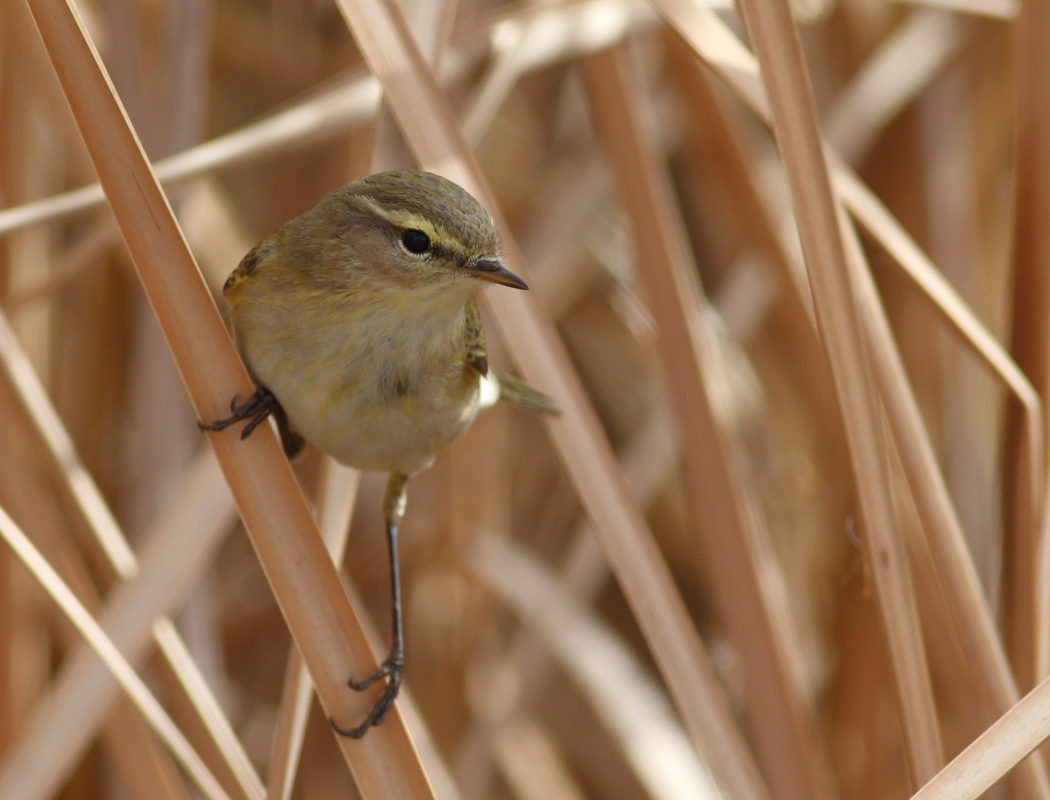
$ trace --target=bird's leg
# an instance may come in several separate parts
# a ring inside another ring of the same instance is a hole
[[[250,420],[241,433],[241,439],[246,439],[268,416],[273,415],[277,425],[283,448],[288,458],[293,458],[302,449],[304,442],[303,438],[291,429],[283,408],[277,399],[267,387],[259,386],[251,396],[243,403],[238,404],[239,396],[235,396],[231,404],[231,416],[211,423],[206,424],[198,421],[198,427],[205,431],[220,431],[239,421]]]
[[[363,691],[381,679],[389,678],[384,691],[362,724],[352,729],[343,729],[333,721],[333,727],[340,735],[352,738],[361,738],[371,726],[381,724],[392,706],[399,692],[404,664],[404,656],[397,532],[399,523],[404,514],[407,501],[406,487],[408,476],[397,473],[391,473],[383,503],[383,511],[387,534],[391,572],[392,610],[392,644],[390,653],[379,668],[371,675],[360,681],[351,678],[347,684],[356,691]]]

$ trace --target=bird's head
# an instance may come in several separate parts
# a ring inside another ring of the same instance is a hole
[[[350,270],[367,272],[368,279],[414,295],[417,291],[442,293],[473,294],[479,280],[527,290],[525,282],[503,266],[499,237],[491,217],[471,195],[454,183],[438,175],[414,170],[400,170],[378,173],[353,182],[330,194],[318,207],[322,218],[339,232],[340,245],[351,258],[338,260]]]

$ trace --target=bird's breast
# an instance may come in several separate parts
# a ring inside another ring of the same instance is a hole
[[[465,366],[461,328],[415,317],[401,309],[362,304],[320,311],[310,321],[290,315],[256,313],[242,307],[235,316],[234,327],[239,346],[256,378],[272,391],[283,406],[293,427],[311,442],[345,464],[362,469],[394,470],[410,474],[428,465],[439,450],[461,435],[478,411],[478,375]]]

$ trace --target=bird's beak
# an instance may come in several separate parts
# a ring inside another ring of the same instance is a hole
[[[480,260],[468,265],[467,270],[472,273],[475,278],[519,289],[528,290],[528,286],[523,280],[496,261],[486,260]]]

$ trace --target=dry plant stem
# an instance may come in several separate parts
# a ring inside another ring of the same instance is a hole
[[[901,112],[957,54],[966,40],[968,31],[965,21],[947,12],[923,9],[912,12],[893,34],[885,40],[840,93],[825,122],[826,138],[849,164],[858,164],[868,152],[888,123]]]
[[[656,412],[635,436],[621,455],[625,476],[641,506],[647,509],[675,468],[677,444],[670,422],[663,413]],[[557,594],[571,599],[588,608],[609,576],[609,568],[590,522],[583,518],[571,535],[569,549],[557,577]],[[532,627],[522,626],[508,648],[508,658],[517,671],[519,683],[518,700],[515,708],[508,710],[512,719],[516,713],[525,713],[538,698],[551,672],[553,661],[539,634]],[[475,723],[460,746],[459,764],[470,764],[475,798],[487,796],[490,776],[481,760],[492,748],[491,724],[475,717]]]
[[[207,686],[193,658],[171,621],[166,617],[157,619],[153,626],[154,638],[175,672],[218,748],[224,760],[233,773],[240,790],[248,800],[265,800],[266,790],[232,729]]]
[[[502,772],[514,795],[519,800],[585,800],[586,796],[576,781],[547,732],[533,720],[518,719],[496,731],[493,748]]]
[[[135,557],[93,480],[77,454],[72,442],[28,359],[22,349],[5,315],[0,311],[0,365],[30,417],[64,486],[68,487],[76,505],[97,537],[101,548],[119,576],[126,578],[134,577],[137,567]]]
[[[149,647],[154,619],[169,614],[179,606],[234,520],[234,508],[214,458],[208,453],[200,457],[152,531],[146,537],[138,577],[116,588],[99,617],[103,630],[131,663],[140,663]],[[0,797],[16,797],[22,800],[44,800],[54,793],[90,743],[120,692],[113,676],[85,643],[67,658],[47,694],[33,708],[16,744],[8,751],[0,769]]]
[[[705,652],[652,535],[631,495],[598,421],[549,318],[527,295],[491,292],[487,296],[507,347],[528,381],[550,395],[563,414],[547,421],[553,440],[602,541],[620,583],[692,735],[713,768],[720,786],[729,794],[744,797],[762,796],[766,791],[729,716],[712,714],[712,709],[724,709]],[[399,9],[392,0],[341,0],[339,5],[372,72],[383,85],[387,100],[411,149],[424,169],[446,176],[474,195],[491,211],[499,226],[508,264],[518,274],[527,274],[510,232],[501,219],[481,175],[430,70],[426,66]]]
[[[20,454],[19,464],[9,460],[0,467],[0,502],[20,527],[32,532],[34,544],[90,612],[96,613],[100,605],[98,593],[84,562],[69,536],[68,526],[41,477],[27,462],[39,461],[33,454],[31,425],[12,390],[0,378],[0,418],[6,421],[0,432],[0,451]],[[101,732],[101,739],[119,780],[134,796],[189,800],[189,796],[175,763],[129,699],[125,697],[118,700],[110,718]],[[74,626],[60,624],[58,633],[67,654],[83,643]],[[4,751],[18,740],[18,734],[13,734]]]
[[[96,537],[98,547],[89,549],[101,550],[100,564],[108,560],[108,580],[132,580],[138,571],[138,564],[123,533],[117,525],[100,491],[81,462],[64,427],[4,315],[0,311],[0,364],[33,427],[28,433],[29,447],[44,452],[44,458],[52,461],[60,485],[67,487],[87,526]],[[225,731],[228,735],[215,739],[224,760],[229,762],[232,770],[248,797],[252,797],[259,782],[242,747],[229,729],[229,724],[206,684],[194,678],[192,664],[184,660],[180,663],[172,662],[174,671],[188,688],[192,688],[191,696],[208,730],[213,733]],[[165,656],[184,646],[177,631],[168,623],[165,636],[169,643]],[[212,746],[212,742],[197,742],[200,749]]]
[[[183,736],[116,647],[70,590],[4,511],[0,508],[0,534],[84,636],[92,648],[117,678],[125,690],[209,800],[229,800],[227,795]],[[22,797],[12,794],[3,796]]]
[[[1041,486],[1041,461],[1038,457],[1043,437],[1042,407],[1038,396],[1025,376],[983,324],[976,317],[900,224],[870,190],[831,150],[827,149],[834,189],[846,207],[892,256],[894,260],[962,340],[1003,382],[1025,409],[1026,439],[1034,445],[1028,449],[1029,484],[1034,488]],[[754,57],[721,20],[709,11],[685,0],[651,0],[668,22],[709,65],[732,87],[759,118],[770,125],[771,114],[765,89],[758,76],[758,65]]]
[[[1050,679],[1044,679],[1041,683],[990,727],[913,796],[911,800],[975,800],[979,797],[1050,736]]]
[[[1046,145],[1050,132],[1050,9],[1045,3],[1024,3],[1015,27],[1018,121],[1016,173],[1014,282],[1012,300],[1013,316],[1010,351],[1044,401],[1050,394],[1050,237],[1046,222],[1050,209],[1050,157]],[[1037,554],[1037,585],[1039,594],[1034,621],[1035,654],[1034,677],[1037,682],[1050,674],[1050,538],[1043,529]],[[1007,463],[1013,464],[1022,446],[1016,433],[1021,421],[1013,413],[1009,421]],[[1018,560],[1013,568],[1019,570],[1027,567]],[[1046,452],[1048,442],[1042,442],[1042,452]],[[1019,560],[1024,553],[1013,554]]]
[[[687,513],[712,562],[709,572],[723,619],[740,653],[747,689],[746,715],[758,744],[758,758],[774,797],[798,800],[833,797],[832,780],[818,739],[797,637],[789,615],[786,594],[759,502],[744,472],[742,447],[731,420],[717,420],[712,397],[723,391],[726,379],[712,335],[703,320],[703,298],[684,229],[655,145],[645,126],[643,97],[621,48],[591,56],[582,65],[595,126],[619,185],[621,200],[629,216],[643,280],[660,326],[660,354],[682,438],[682,468]]]
[[[261,159],[330,139],[373,118],[379,103],[381,90],[373,77],[354,77],[352,72],[336,85],[291,107],[252,124],[158,161],[154,165],[155,176],[163,184],[177,183],[218,169]],[[535,52],[522,54],[521,70],[537,69],[556,61],[612,44],[628,32],[651,23],[651,16],[636,13],[635,0],[590,0],[544,11],[523,19],[509,18],[490,22],[482,31],[474,33],[474,38],[488,38],[501,25],[512,35],[521,27],[524,39],[535,26],[544,28]],[[0,234],[63,217],[104,204],[105,196],[100,184],[93,184],[47,198],[0,210]],[[592,16],[602,23],[603,34],[596,38],[587,24]],[[619,24],[609,26],[611,15]]]
[[[251,385],[167,203],[74,8],[61,0],[30,0],[33,15],[140,276],[200,419],[219,419],[225,414],[231,397],[251,394]],[[352,675],[369,674],[377,666],[272,428],[241,442],[234,431],[209,435],[275,596],[308,665],[326,713],[345,724],[362,716],[374,700],[374,692],[363,695],[350,691],[344,682]],[[339,743],[365,800],[390,797],[427,799],[432,793],[399,716],[394,712],[385,724],[361,741]]]
[[[965,658],[982,678],[975,689],[982,701],[975,710],[985,728],[1017,703],[1020,697],[979,578],[899,354],[856,232],[841,206],[839,210],[853,286],[874,373],[930,552],[936,566],[936,575],[950,599],[946,606]],[[1026,789],[1031,797],[1050,797],[1050,790],[1044,764],[1036,758],[1022,764]]]
[[[541,636],[545,645],[574,680],[602,722],[615,736],[627,759],[652,798],[685,797],[714,800],[722,795],[712,780],[711,765],[699,757],[675,718],[670,704],[626,644],[597,617],[558,592],[556,580],[523,548],[496,537],[488,536],[480,538],[469,559],[470,569]],[[515,720],[507,720],[497,731],[513,727]]]
[[[786,171],[813,292],[814,304],[838,393],[854,467],[872,570],[890,647],[914,781],[924,783],[943,765],[942,745],[907,561],[894,529],[885,457],[879,437],[881,421],[857,317],[841,235],[807,70],[789,7],[785,0],[739,0],[765,79],[773,114],[773,127]]]
[[[987,329],[980,323],[908,234],[856,175],[829,152],[834,189],[844,205],[890,254],[962,340],[1001,379],[1023,407],[1026,426],[1028,484],[1034,488],[1042,481],[1038,454],[1043,434],[1041,403],[1032,386]],[[681,0],[658,0],[660,11],[703,59],[712,65],[764,121],[769,121],[768,100],[761,85],[756,81],[757,67],[752,57],[716,17]],[[997,684],[985,690],[1001,700],[996,712],[1003,714],[1010,705],[1001,701],[1014,693],[997,664],[1001,643],[980,630],[981,614],[959,614],[960,624],[969,630],[959,636],[962,642],[978,643],[980,658],[975,658],[987,680],[999,674]],[[974,566],[958,562],[938,564],[938,575],[945,575],[945,589],[959,593],[967,583],[965,576]],[[1029,796],[1048,798],[1045,773],[1034,759],[1021,765]],[[968,552],[949,542],[931,543],[932,554],[957,559]],[[974,600],[964,592],[950,596],[949,608],[967,609]],[[927,534],[938,534],[942,527],[927,528]]]
[[[301,655],[293,643],[290,650],[267,778],[269,800],[289,800],[294,786],[308,715],[313,698],[313,685]],[[318,528],[333,563],[338,566],[343,560],[352,515],[360,482],[360,473],[339,464],[325,455],[321,470],[321,496],[319,500]]]
[[[917,5],[972,15],[989,17],[995,19],[1009,20],[1017,16],[1022,3],[1017,0],[905,0]]]

